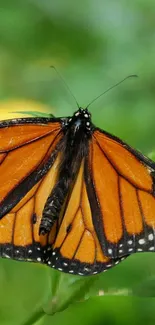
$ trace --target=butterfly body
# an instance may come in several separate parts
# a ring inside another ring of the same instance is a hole
[[[66,120],[65,127],[63,128],[64,136],[63,140],[61,144],[61,156],[62,161],[60,166],[59,166],[57,183],[50,194],[44,207],[43,216],[40,227],[40,234],[45,234],[50,232],[53,225],[56,219],[58,219],[65,200],[72,186],[75,181],[75,178],[78,173],[81,163],[82,159],[85,158],[88,153],[88,142],[91,136],[92,123],[91,122],[90,113],[86,110],[80,108],[78,112],[75,112],[72,118],[71,117]]]
[[[29,260],[43,263],[58,270],[73,274],[86,275],[96,274],[114,266],[129,255],[135,252],[150,251],[155,251],[155,163],[132,148],[118,138],[94,126],[91,120],[91,115],[87,109],[80,108],[72,117],[62,118],[28,118],[5,121],[0,122],[0,256],[20,260]]]

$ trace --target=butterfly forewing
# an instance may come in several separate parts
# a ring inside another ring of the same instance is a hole
[[[134,150],[117,139],[103,132],[96,130],[93,135],[92,146],[92,150],[91,173],[96,192],[99,207],[101,212],[101,216],[98,227],[96,227],[96,231],[99,237],[102,248],[106,256],[110,256],[114,258],[120,257],[135,252],[155,250],[154,240],[155,218],[154,178],[153,176],[154,166],[153,162],[144,157]]]
[[[60,123],[56,122],[47,124],[35,124],[35,119],[32,126],[32,119],[30,119],[30,125],[28,124],[29,118],[24,125],[23,119],[7,122],[7,125],[1,123],[0,128],[0,147],[1,151],[0,173],[1,177],[0,182],[0,217],[2,217],[12,209],[33,186],[37,183],[52,165],[55,158],[54,155],[57,143],[61,140]],[[27,128],[33,133],[29,134]],[[17,122],[17,125],[14,123]]]

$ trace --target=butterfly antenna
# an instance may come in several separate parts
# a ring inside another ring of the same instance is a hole
[[[64,84],[65,86],[68,90],[71,95],[75,101],[78,108],[80,108],[80,106],[77,101],[74,95],[69,87],[61,75],[55,67],[56,66],[50,66],[51,68],[55,70],[55,71],[58,75],[61,80]]]
[[[139,77],[136,75],[129,75],[122,80],[117,83],[109,88],[94,99],[88,104],[86,108],[87,108],[93,103],[97,100],[103,95],[109,91],[122,83],[127,79],[135,77]]]

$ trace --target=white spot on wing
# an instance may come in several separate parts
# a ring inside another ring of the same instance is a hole
[[[39,256],[37,259],[38,262],[41,262],[41,258]]]
[[[63,265],[66,266],[69,264],[65,262],[64,261]]]
[[[154,246],[153,246],[148,249],[151,251],[155,250],[154,249]]]
[[[139,239],[139,244],[142,245],[145,243],[145,239]]]
[[[154,237],[153,234],[149,234],[148,236],[148,240],[151,241],[155,238]]]

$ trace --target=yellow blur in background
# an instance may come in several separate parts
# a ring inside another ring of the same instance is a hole
[[[38,113],[38,112],[43,113],[50,111],[52,114],[53,112],[53,110],[48,107],[48,105],[43,104],[39,102],[30,100],[25,100],[11,99],[9,100],[5,100],[0,102],[0,119],[2,120],[6,119],[21,118],[30,116],[30,114],[25,112],[29,112],[32,111]]]

